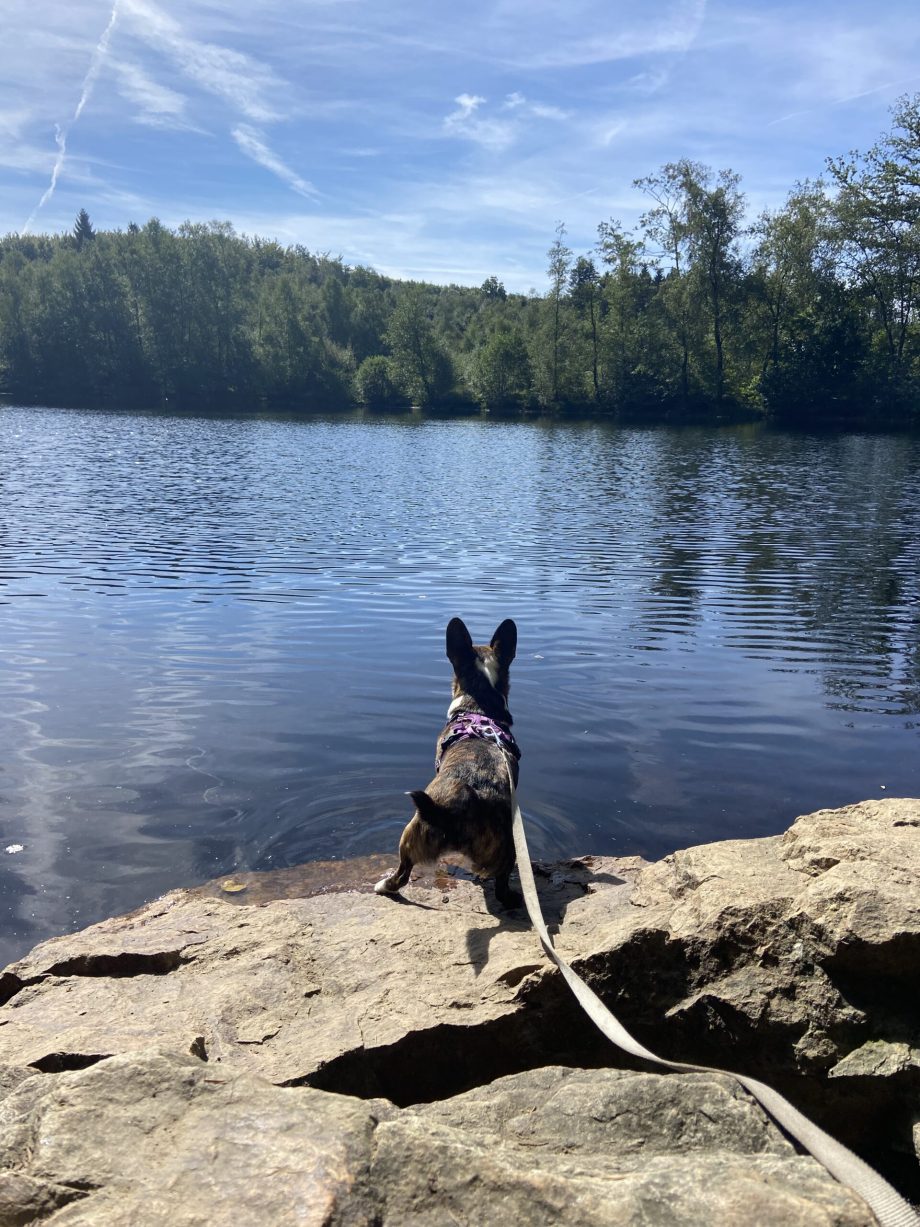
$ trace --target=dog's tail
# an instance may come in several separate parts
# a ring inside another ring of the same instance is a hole
[[[475,795],[474,790],[465,784],[459,783],[452,793],[449,805],[443,805],[436,801],[423,790],[413,790],[408,793],[421,817],[437,829],[447,834],[456,828],[458,817],[467,810]]]

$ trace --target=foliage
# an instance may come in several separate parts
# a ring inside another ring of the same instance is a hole
[[[474,353],[470,364],[469,381],[473,391],[480,404],[487,409],[505,409],[524,406],[529,402],[532,382],[532,369],[525,340],[518,329],[501,329],[495,331]]]
[[[358,402],[375,410],[399,405],[512,411],[587,412],[657,419],[758,413],[793,422],[919,423],[920,411],[920,99],[919,95],[898,100],[891,129],[867,152],[829,160],[827,180],[794,185],[784,205],[743,226],[744,200],[737,174],[681,159],[635,181],[649,202],[634,233],[613,219],[600,223],[594,251],[573,253],[561,222],[548,252],[547,294],[510,294],[495,275],[476,287],[401,283],[300,247],[238,235],[227,221],[166,228],[156,218],[123,231],[96,231],[84,209],[67,235],[10,235],[0,241],[0,391],[27,402],[195,407],[229,403],[342,410]]]
[[[450,391],[453,383],[453,371],[449,356],[437,337],[432,323],[428,316],[422,292],[412,288],[398,303],[391,316],[386,338],[391,354],[390,364],[396,385],[415,403],[424,408],[433,406]]]
[[[371,410],[383,410],[396,407],[405,402],[392,376],[390,360],[381,355],[374,355],[366,358],[357,369],[355,382],[357,397],[364,406]]]
[[[547,299],[547,312],[544,326],[545,338],[541,337],[548,359],[542,382],[541,398],[545,404],[557,405],[563,397],[568,353],[566,342],[568,318],[566,292],[573,252],[564,243],[566,232],[564,224],[560,222],[556,228],[556,237],[548,252],[548,275],[550,290]]]
[[[75,243],[78,250],[82,248],[85,243],[92,241],[95,237],[95,231],[92,225],[89,215],[86,210],[81,208],[78,214],[72,231]]]

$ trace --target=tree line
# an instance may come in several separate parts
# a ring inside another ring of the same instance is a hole
[[[227,221],[167,228],[156,219],[119,231],[97,232],[83,209],[70,235],[10,235],[0,240],[0,391],[23,402],[86,405],[217,407],[234,405],[337,410],[359,403],[374,411],[406,406],[503,412],[551,412],[701,420],[763,415],[785,422],[920,423],[920,99],[919,95],[897,101],[891,129],[867,152],[829,159],[824,179],[796,184],[780,209],[765,211],[750,225],[738,175],[683,159],[635,181],[648,204],[633,232],[612,219],[601,223],[593,251],[574,253],[561,223],[548,251],[546,293],[512,294],[493,275],[478,288],[397,281],[302,247],[238,235]]]

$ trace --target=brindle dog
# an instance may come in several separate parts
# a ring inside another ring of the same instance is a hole
[[[408,882],[413,865],[432,863],[449,851],[465,855],[481,878],[494,876],[497,900],[506,908],[519,907],[523,898],[509,887],[509,875],[515,864],[509,784],[504,752],[481,732],[472,735],[460,730],[497,728],[501,741],[510,749],[507,759],[517,785],[519,752],[509,730],[513,720],[508,709],[509,669],[516,653],[517,627],[510,618],[500,623],[488,646],[474,644],[462,619],[453,617],[446,629],[446,652],[454,670],[448,722],[438,738],[438,772],[426,789],[409,792],[417,810],[403,831],[399,846],[400,866],[376,885],[377,893],[396,893]]]

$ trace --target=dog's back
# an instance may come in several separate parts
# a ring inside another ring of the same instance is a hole
[[[379,893],[394,893],[407,883],[413,865],[431,863],[449,851],[465,855],[480,876],[496,878],[496,896],[507,906],[516,906],[521,900],[508,886],[508,877],[514,864],[508,767],[517,783],[519,751],[510,730],[512,719],[507,705],[510,665],[516,653],[517,629],[512,619],[501,623],[488,645],[474,645],[465,624],[457,617],[448,624],[446,635],[447,655],[454,669],[449,719],[438,740],[436,776],[425,789],[409,793],[417,809],[404,831],[400,843],[400,866],[376,886]]]

